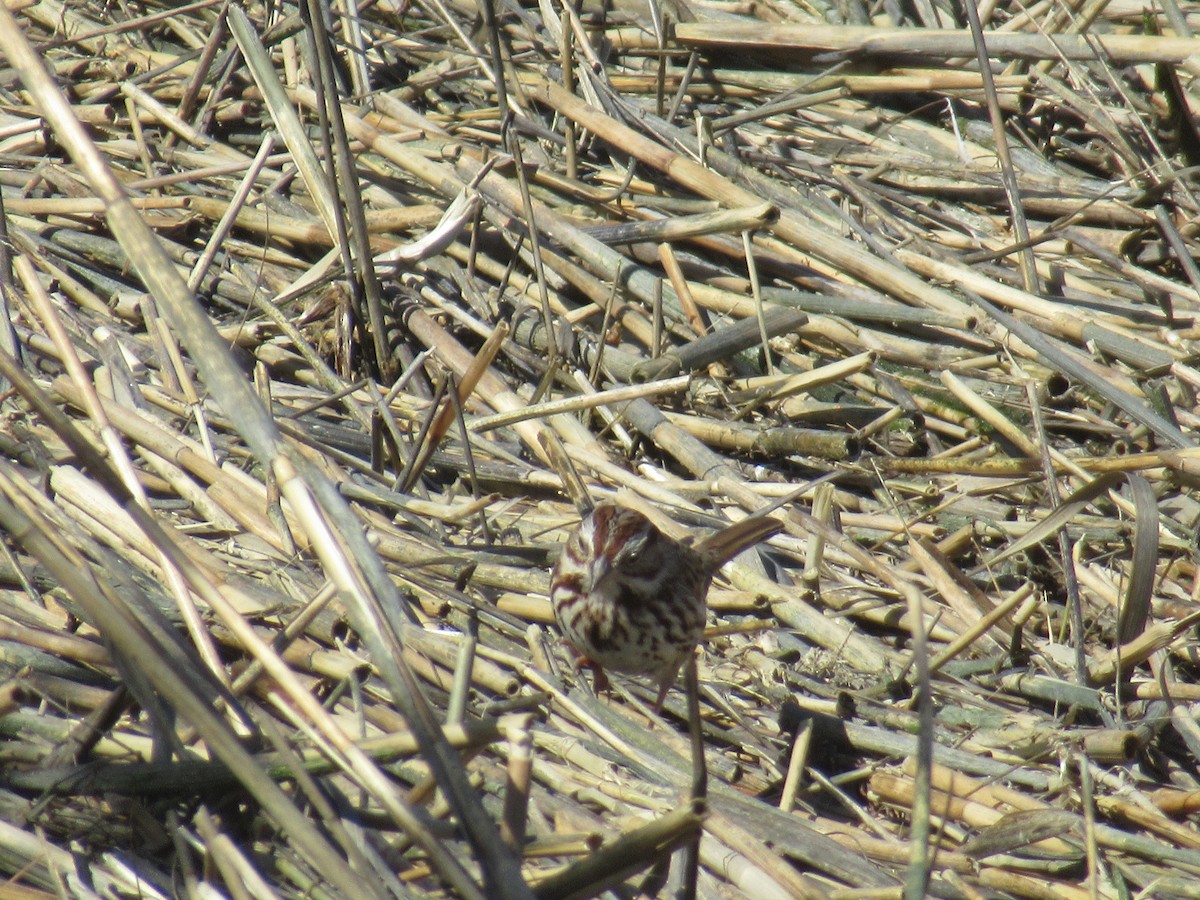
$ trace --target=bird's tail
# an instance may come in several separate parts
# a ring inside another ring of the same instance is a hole
[[[714,570],[742,552],[784,530],[784,524],[778,519],[765,516],[751,516],[726,527],[702,539],[695,548],[704,558],[710,569]]]

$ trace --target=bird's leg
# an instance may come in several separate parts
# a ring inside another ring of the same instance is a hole
[[[682,666],[687,660],[689,656],[685,656],[669,668],[659,682],[659,691],[655,702],[652,707],[654,714],[660,714],[666,697],[674,683]],[[694,657],[694,650],[688,654]]]
[[[580,667],[591,669],[593,674],[593,690],[597,695],[611,691],[611,685],[605,671],[601,665],[585,658],[580,661]]]
[[[660,714],[667,695],[673,683],[674,678],[665,682],[661,685],[656,699],[652,707],[652,711],[656,714]]]
[[[593,678],[593,692],[597,695],[609,691],[611,687],[609,680],[602,666],[578,651],[571,642],[564,639],[564,643],[570,654],[573,671],[578,674],[586,669],[591,670]]]

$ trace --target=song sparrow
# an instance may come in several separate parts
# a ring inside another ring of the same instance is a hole
[[[667,537],[642,514],[607,501],[596,506],[571,535],[552,574],[551,599],[557,623],[569,645],[596,669],[597,688],[604,686],[603,667],[624,674],[653,676],[660,689],[655,709],[659,709],[679,670],[702,637],[706,615],[706,597],[714,572],[738,553],[782,530],[782,522],[772,518],[748,518],[708,536],[693,546]]]

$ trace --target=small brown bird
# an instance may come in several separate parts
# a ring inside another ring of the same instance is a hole
[[[652,676],[660,688],[655,708],[659,709],[678,672],[703,635],[706,615],[706,598],[713,574],[729,559],[782,530],[781,521],[764,517],[750,517],[706,537],[693,546],[667,537],[641,513],[604,501],[585,517],[569,538],[551,577],[551,599],[557,623],[568,643],[588,664],[626,674]],[[597,687],[604,686],[602,670],[597,672]]]

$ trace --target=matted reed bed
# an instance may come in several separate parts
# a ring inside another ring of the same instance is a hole
[[[1196,685],[1198,408],[1197,110],[1200,4],[1107,2],[959,5],[766,1],[599,5],[401,0],[289,5],[11,0],[0,14],[2,246],[0,561],[0,865],[3,897],[637,897],[1195,897],[1200,877],[1200,686]],[[725,568],[713,587],[693,719],[681,681],[655,716],[652,686],[617,674],[599,696],[559,642],[548,599],[548,570],[586,503],[608,498],[640,510],[677,538],[771,508],[787,530]]]

